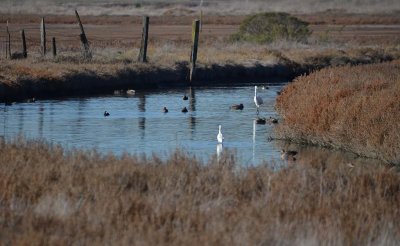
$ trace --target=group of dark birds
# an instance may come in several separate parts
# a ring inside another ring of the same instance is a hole
[[[170,111],[168,110],[167,107],[164,106],[162,110],[162,112],[167,113]],[[188,112],[188,109],[185,107],[184,106],[181,110],[181,112],[186,113]],[[188,96],[185,94],[182,99],[184,100],[188,100]]]
[[[257,117],[255,120],[257,124],[264,124],[269,123],[276,124],[278,123],[278,119],[271,117],[268,119],[261,117],[259,117],[259,106],[263,104],[263,100],[257,93],[257,86],[255,86],[254,102],[256,106],[257,110]],[[243,110],[245,106],[241,103],[239,104],[235,104],[229,107],[233,110]],[[183,107],[180,112],[187,113],[188,111],[187,107]],[[162,112],[167,113],[169,112],[168,108],[164,106],[162,110]],[[185,93],[182,98],[183,100],[187,100],[189,99],[187,95]],[[105,117],[110,116],[110,112],[105,111],[104,114]],[[131,91],[134,93],[129,93],[134,95],[135,91],[133,90],[129,90],[125,93],[129,94],[127,93]],[[267,85],[266,87],[265,85],[264,89],[268,89]]]

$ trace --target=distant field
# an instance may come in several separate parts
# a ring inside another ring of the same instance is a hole
[[[27,13],[50,14],[62,14],[72,7],[77,7],[81,9],[84,14],[99,15],[116,15],[139,14],[146,13],[152,15],[161,15],[170,11],[175,12],[180,15],[185,14],[192,14],[199,11],[201,5],[204,13],[211,14],[246,14],[264,11],[281,11],[295,13],[310,13],[331,10],[340,10],[340,12],[363,13],[395,13],[400,11],[400,1],[392,0],[374,1],[376,0],[364,0],[361,5],[359,0],[354,0],[349,1],[341,0],[330,1],[316,0],[304,0],[300,1],[280,0],[263,1],[261,0],[245,0],[241,1],[235,0],[180,0],[169,1],[165,0],[116,0],[112,1],[96,0],[77,0],[73,1],[59,0],[43,0],[39,1],[17,0],[9,0],[0,2],[1,12],[6,13]]]

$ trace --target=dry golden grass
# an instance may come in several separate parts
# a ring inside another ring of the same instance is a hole
[[[346,149],[365,156],[382,159],[388,162],[398,164],[400,163],[400,124],[398,118],[400,111],[400,67],[398,63],[388,63],[384,64],[339,67],[322,69],[307,76],[300,77],[286,87],[277,99],[277,108],[284,120],[278,132],[281,137],[298,141]]]
[[[178,151],[164,162],[156,157],[141,159],[126,155],[119,157],[108,155],[104,156],[92,151],[66,151],[58,146],[52,146],[36,141],[15,140],[11,142],[0,141],[0,240],[1,244],[22,245],[53,244],[61,245],[82,244],[144,245],[331,245],[394,245],[400,240],[400,208],[400,177],[398,172],[383,166],[359,165],[351,168],[341,163],[329,166],[318,158],[318,165],[314,165],[315,160],[273,171],[266,166],[240,169],[233,156],[227,154],[218,163],[214,158],[208,163],[203,163]]]
[[[52,79],[61,80],[68,76],[79,74],[95,74],[107,76],[112,76],[126,69],[141,70],[149,71],[157,67],[175,69],[177,63],[188,63],[190,56],[190,44],[186,41],[168,41],[162,40],[151,42],[148,47],[148,64],[137,63],[139,48],[118,47],[103,45],[92,49],[93,57],[92,61],[85,61],[78,48],[61,50],[55,60],[50,53],[44,59],[36,52],[28,53],[28,59],[22,60],[6,60],[1,57],[0,70],[1,75],[0,82],[9,81],[17,83],[21,80],[27,79],[38,80],[43,79],[47,80]],[[303,66],[324,67],[334,65],[365,63],[373,63],[400,58],[400,49],[395,47],[379,48],[364,48],[333,46],[322,44],[305,44],[289,42],[278,42],[267,45],[256,45],[248,43],[232,43],[221,40],[205,40],[200,43],[197,62],[199,67],[209,67],[214,64],[222,65],[233,64],[248,66],[256,66],[260,64],[282,64],[290,66]]]

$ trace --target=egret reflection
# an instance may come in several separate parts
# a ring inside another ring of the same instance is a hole
[[[218,143],[217,146],[217,157],[218,161],[219,161],[222,155],[223,151],[223,145],[222,143]]]

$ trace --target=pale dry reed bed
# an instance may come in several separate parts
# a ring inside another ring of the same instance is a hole
[[[277,99],[277,108],[284,120],[278,131],[278,136],[298,142],[305,142],[344,149],[369,157],[378,158],[390,163],[400,164],[400,124],[399,120],[400,110],[400,64],[395,63],[328,68],[315,72],[307,76],[300,77],[286,87]]]
[[[162,161],[156,157],[141,159],[127,155],[120,157],[111,155],[103,156],[95,152],[67,151],[58,146],[53,146],[37,141],[16,140],[9,142],[0,140],[0,240],[1,244],[24,245],[53,244],[61,245],[80,244],[146,245],[316,245],[394,245],[400,240],[400,177],[398,172],[383,166],[356,166],[350,169],[347,165],[305,164],[299,163],[274,172],[266,166],[240,169],[233,156],[227,154],[218,162],[214,159],[208,163],[203,163],[179,151],[166,161]]]

